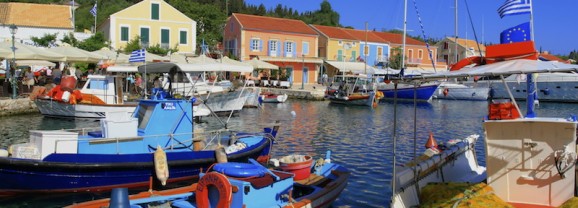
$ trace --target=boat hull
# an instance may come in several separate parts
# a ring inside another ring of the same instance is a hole
[[[462,85],[446,85],[442,84],[438,88],[434,97],[438,99],[457,100],[477,100],[481,101],[483,100],[487,100],[489,96],[490,88],[488,87],[473,87]]]
[[[282,103],[286,101],[288,97],[286,94],[281,94],[283,95],[262,95],[263,97],[263,103]]]
[[[210,112],[212,111],[216,113],[224,112],[239,111],[243,108],[247,100],[251,95],[256,92],[238,91],[233,92],[228,92],[214,93],[210,94],[208,98],[203,98],[204,102],[198,106],[198,112],[195,112],[195,117],[203,116],[207,116],[211,114],[204,115],[200,112]]]
[[[550,74],[539,74],[536,80],[536,88],[538,92],[538,100],[550,102],[578,102],[578,87],[578,75],[574,74],[556,73]],[[496,99],[511,99],[504,85],[501,80],[481,80],[475,83],[466,83],[466,85],[487,87],[491,88],[490,97]],[[516,100],[527,100],[527,85],[525,81],[525,77],[515,77],[519,75],[514,75],[505,79],[509,89]]]
[[[0,195],[9,195],[39,193],[91,192],[108,191],[117,187],[146,187],[155,173],[153,153],[144,153],[142,154],[53,154],[48,156],[43,160],[19,159],[4,157],[0,158],[0,177],[4,182],[0,184]],[[206,169],[212,164],[217,162],[214,151],[182,151],[178,152],[166,152],[170,176],[169,181],[182,181],[198,176],[201,170]],[[258,143],[238,152],[227,155],[229,161],[245,162],[250,158],[267,161],[271,146],[271,139],[264,138]]]
[[[98,119],[105,118],[106,112],[124,112],[130,116],[135,110],[137,105],[125,104],[85,104],[81,103],[77,104],[69,104],[47,99],[35,99],[34,101],[42,115],[49,117],[72,118],[81,118]]]
[[[347,105],[354,106],[373,106],[373,101],[374,103],[375,96],[373,92],[370,93],[365,95],[353,95],[347,96],[331,95],[327,95],[326,98],[329,99],[330,103],[335,104]]]
[[[412,100],[416,99],[418,101],[424,101],[426,102],[432,99],[432,97],[438,88],[439,84],[425,84],[414,88],[413,85],[405,85],[399,84],[397,91],[397,99],[402,100]],[[390,100],[394,99],[395,93],[393,84],[389,84],[385,85],[381,85],[377,88],[384,94],[384,98],[381,100]]]

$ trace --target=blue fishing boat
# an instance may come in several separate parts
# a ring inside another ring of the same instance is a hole
[[[129,196],[127,190],[120,189],[114,190],[111,198],[80,203],[69,206],[70,208],[79,207],[87,208],[98,207],[146,207],[159,206],[182,207],[290,207],[329,207],[342,191],[346,187],[350,173],[347,168],[331,162],[327,155],[325,160],[321,158],[314,163],[308,155],[308,160],[295,163],[309,163],[303,166],[297,165],[293,167],[298,167],[306,171],[306,176],[281,170],[271,170],[264,167],[255,161],[251,163],[220,163],[215,165],[210,172],[201,174],[199,182],[190,186],[160,191],[149,191]]]
[[[408,84],[398,84],[397,93],[397,99],[402,100],[412,100],[416,99],[418,101],[427,101],[431,100],[439,85],[439,83],[426,83],[425,84],[416,86]],[[390,100],[394,99],[395,93],[394,85],[390,83],[391,84],[382,84],[378,85],[378,90],[384,94],[384,100]]]
[[[267,162],[278,127],[268,128],[264,132],[252,133],[237,132],[226,129],[201,133],[198,129],[193,130],[193,106],[194,100],[172,99],[170,93],[162,93],[164,99],[140,100],[132,117],[123,112],[107,114],[105,119],[101,120],[101,127],[93,129],[59,130],[44,131],[31,129],[29,142],[10,146],[9,150],[0,150],[0,177],[4,180],[0,185],[0,195],[67,192],[106,191],[118,187],[146,187],[154,174],[159,171],[155,163],[154,151],[161,150],[165,152],[163,156],[171,174],[168,182],[187,180],[197,177],[201,169],[206,169],[212,164],[221,160],[245,162],[250,158],[263,162]],[[166,183],[163,179],[159,178],[160,183]],[[175,73],[174,67],[168,72]]]

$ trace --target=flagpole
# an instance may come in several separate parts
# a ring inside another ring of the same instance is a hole
[[[534,36],[534,23],[533,18],[534,20],[533,15],[533,1],[529,1],[530,3],[530,27],[531,37],[532,41],[535,41]]]
[[[94,29],[93,33],[96,33],[97,29],[97,16],[98,12],[95,12],[94,19]],[[97,6],[97,0],[95,2],[95,6]],[[98,10],[98,7],[95,8]]]

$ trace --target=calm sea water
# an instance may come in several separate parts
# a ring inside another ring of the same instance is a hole
[[[375,109],[364,107],[349,107],[329,104],[328,102],[312,102],[297,100],[290,100],[286,103],[278,104],[267,104],[262,108],[245,109],[236,117],[231,118],[228,125],[230,129],[245,131],[261,131],[263,127],[269,127],[278,120],[282,126],[277,138],[278,144],[274,149],[274,156],[281,156],[294,153],[309,154],[317,158],[323,156],[327,150],[332,150],[332,161],[346,166],[352,173],[348,186],[332,207],[388,207],[391,196],[391,189],[390,185],[393,167],[393,126],[394,108],[393,103],[382,103]],[[482,121],[487,112],[487,103],[478,101],[460,101],[434,100],[429,103],[418,103],[415,112],[416,121],[414,125],[414,103],[401,103],[397,106],[398,118],[398,142],[396,160],[400,164],[414,157],[414,126],[416,130],[418,155],[422,150],[430,131],[437,140],[461,139],[473,134],[482,135],[477,146],[478,159],[481,164],[485,164],[484,157]],[[54,129],[92,127],[97,126],[99,122],[84,120],[66,120],[46,118],[39,115],[20,116],[0,118],[0,148],[7,148],[9,144],[27,142],[29,129]],[[0,199],[0,207],[59,207],[72,203],[101,197],[105,195],[81,194],[31,196]],[[578,114],[578,104],[550,103],[542,103],[537,110],[538,115],[567,117],[573,114]],[[205,128],[218,128],[218,122],[213,119],[205,119],[206,123],[198,124]]]

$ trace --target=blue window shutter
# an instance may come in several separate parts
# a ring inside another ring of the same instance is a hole
[[[263,51],[263,44],[262,40],[259,40],[259,51]]]
[[[281,46],[281,41],[277,41],[277,49],[276,54],[277,56],[281,56],[282,47]]]
[[[294,42],[290,44],[292,44],[292,48],[293,52],[292,50],[293,54],[292,53],[293,57],[296,57],[296,50],[297,52],[296,47],[296,43]]]
[[[252,43],[252,39],[249,39],[249,44],[250,50],[253,50],[254,49]]]
[[[272,46],[272,41],[270,41],[272,40],[268,41],[268,49],[269,53],[268,51],[268,56],[272,56],[272,51],[271,44]]]
[[[285,47],[287,44],[287,42],[285,42],[281,45],[284,47],[284,56],[287,57],[288,55],[287,48]]]

